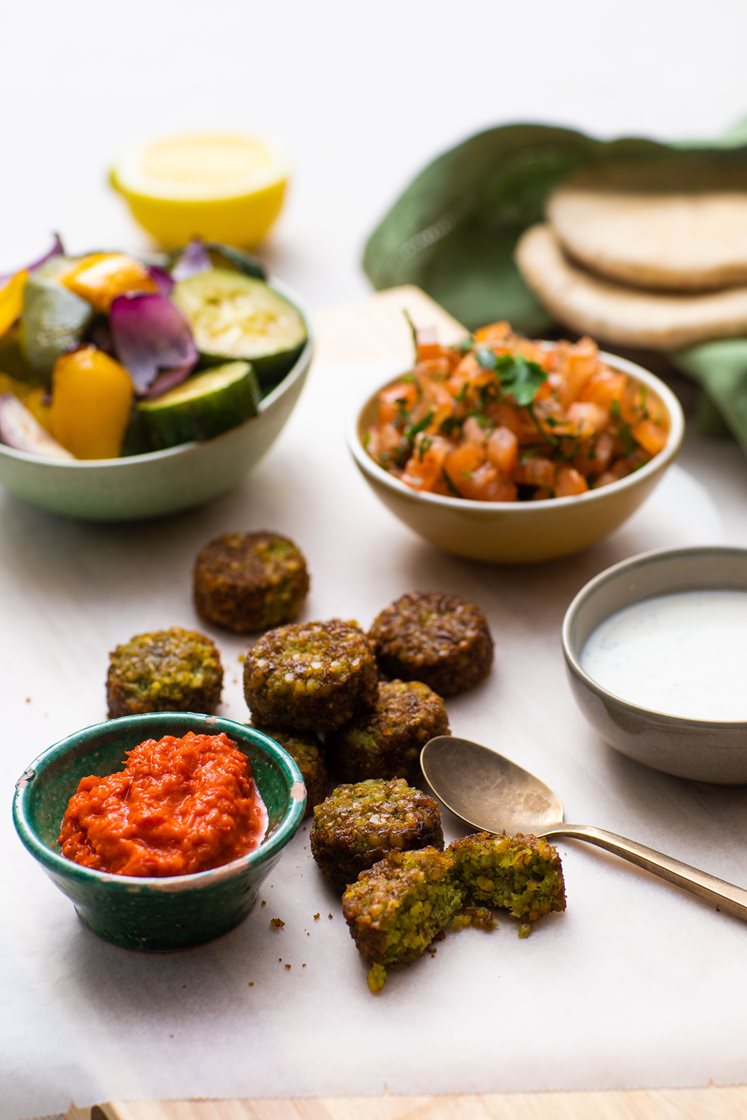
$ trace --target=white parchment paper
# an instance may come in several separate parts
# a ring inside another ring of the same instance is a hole
[[[393,519],[360,479],[345,447],[344,430],[356,402],[390,370],[347,366],[316,367],[296,413],[273,451],[238,491],[206,508],[150,524],[114,526],[67,523],[0,496],[0,682],[3,722],[0,774],[6,807],[0,819],[0,1116],[10,1118],[113,1098],[218,1097],[626,1088],[727,1083],[747,1080],[747,928],[613,858],[571,842],[561,844],[568,889],[567,914],[547,919],[523,942],[509,918],[492,935],[470,929],[446,939],[431,956],[391,976],[383,992],[374,998],[335,899],[324,886],[309,855],[307,826],[303,826],[260,895],[264,901],[238,929],[208,946],[169,955],[144,955],[111,946],[91,934],[16,839],[8,810],[14,782],[35,755],[65,734],[105,717],[104,686],[108,650],[135,633],[176,624],[200,627],[191,605],[191,568],[197,548],[223,530],[273,528],[293,536],[307,554],[314,582],[303,617],[356,617],[366,626],[380,608],[408,589],[441,589],[470,596],[486,609],[496,642],[495,670],[485,685],[448,703],[453,731],[493,745],[535,772],[562,794],[568,818],[616,830],[732,880],[747,882],[747,792],[693,784],[638,766],[601,743],[576,711],[565,681],[558,631],[567,604],[586,580],[611,563],[648,548],[723,540],[716,502],[686,470],[674,466],[646,505],[612,538],[580,557],[532,568],[502,568],[463,561],[434,551]],[[222,713],[244,720],[240,661],[248,642],[214,631],[228,673]],[[450,837],[464,830],[447,820]]]

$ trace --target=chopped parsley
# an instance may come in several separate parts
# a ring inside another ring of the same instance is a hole
[[[520,355],[497,355],[487,347],[478,347],[475,352],[478,363],[482,368],[494,372],[504,393],[513,397],[518,405],[527,406],[531,404],[541,386],[547,379],[547,375],[537,363],[529,360]]]
[[[404,435],[406,440],[412,443],[417,435],[426,429],[432,421],[434,416],[434,412],[431,408],[419,421],[410,425],[405,431]]]

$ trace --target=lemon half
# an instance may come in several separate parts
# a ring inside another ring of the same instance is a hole
[[[288,180],[288,159],[278,146],[250,136],[230,133],[197,133],[155,140],[130,151],[111,169],[111,185],[124,197],[136,221],[163,247],[172,248],[196,236],[249,248],[256,246],[268,232],[282,209]]]

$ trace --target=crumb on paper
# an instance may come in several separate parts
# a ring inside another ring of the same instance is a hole
[[[306,968],[307,967],[307,963],[305,962],[303,962],[301,966],[302,968]]]
[[[238,655],[237,659],[239,663],[243,665],[246,655],[245,653],[242,653]]]
[[[287,970],[291,970],[292,966],[290,963],[286,963],[283,967]]]
[[[519,926],[518,933],[518,937],[521,939],[525,939],[529,937],[532,931],[532,923],[523,923]]]
[[[320,913],[318,912],[313,915],[314,922],[315,921],[319,921],[320,919]]]
[[[285,927],[285,921],[278,917],[273,917],[270,921],[270,926],[275,929],[281,929]]]
[[[262,906],[260,907],[265,907],[267,905],[267,901],[264,899],[262,899],[260,905]]]
[[[333,914],[334,913],[330,912],[328,914],[328,919],[332,920],[333,918]]]
[[[25,699],[25,703],[28,704],[29,704],[32,702],[32,698],[29,696],[28,695]]]
[[[387,975],[386,969],[381,963],[374,963],[368,973],[367,978],[368,987],[372,993],[377,993],[381,991],[385,984]]]
[[[249,981],[248,982],[248,986],[251,987],[255,986],[255,981],[251,980]]]

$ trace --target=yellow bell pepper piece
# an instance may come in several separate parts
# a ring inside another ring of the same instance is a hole
[[[0,290],[0,336],[7,332],[19,317],[22,311],[24,290],[29,273],[25,269],[18,272],[8,280]]]
[[[60,282],[71,291],[87,301],[99,312],[106,313],[117,296],[129,292],[157,292],[157,285],[146,268],[138,261],[122,253],[98,253],[86,256],[77,261],[59,277]]]
[[[87,346],[59,357],[53,367],[52,375],[51,434],[64,447],[79,459],[118,458],[130,416],[134,394],[131,380],[126,368],[94,346]]]

